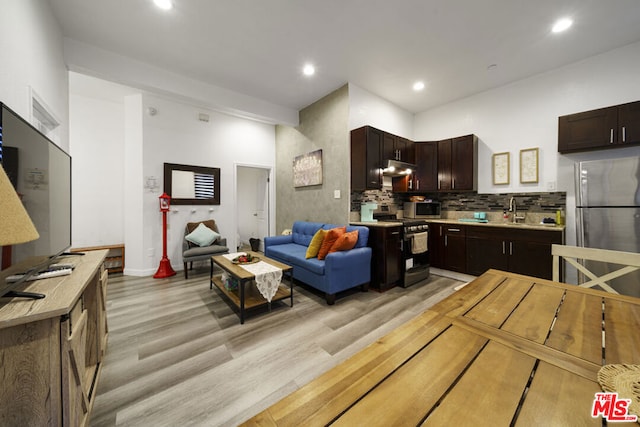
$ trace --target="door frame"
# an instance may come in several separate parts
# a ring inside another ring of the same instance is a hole
[[[239,168],[248,168],[261,169],[267,172],[267,209],[266,216],[268,235],[275,235],[275,189],[274,168],[269,165],[249,163],[240,163],[236,162],[234,165],[233,181],[234,195],[234,217],[233,221],[234,225],[233,229],[235,230],[230,247],[230,250],[235,251],[239,242],[237,241],[239,228],[238,219],[239,214],[238,201],[238,178]]]

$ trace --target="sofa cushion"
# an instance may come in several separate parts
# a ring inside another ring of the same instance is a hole
[[[306,254],[306,259],[317,257],[319,251],[326,235],[327,231],[323,229],[319,229],[313,237],[307,249]]]
[[[189,261],[188,258],[194,257],[209,256],[226,253],[228,252],[228,247],[214,244],[209,246],[201,247],[195,247],[187,249],[183,253],[183,257],[185,261]]]
[[[329,253],[341,251],[345,251],[354,248],[358,240],[358,230],[353,230],[355,231],[347,232],[338,237],[338,238],[332,246],[329,251]]]
[[[185,236],[186,240],[197,245],[201,247],[209,246],[217,240],[221,236],[203,223],[200,223],[193,231]]]
[[[297,221],[293,223],[292,232],[292,242],[308,247],[313,237],[319,229],[323,228],[323,223],[318,223],[301,221]]]
[[[286,244],[275,245],[269,247],[267,256],[279,259],[290,265],[301,267],[319,275],[324,275],[324,268],[325,262],[317,260],[316,258],[306,259],[306,247],[304,246],[293,243],[288,243]]]
[[[317,256],[318,260],[324,260],[329,251],[337,239],[346,232],[346,226],[338,227],[329,230],[326,235]]]

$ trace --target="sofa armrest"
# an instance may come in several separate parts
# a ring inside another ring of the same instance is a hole
[[[269,236],[264,238],[264,242],[265,252],[267,247],[271,246],[285,244],[294,242],[293,241],[293,236],[291,235],[282,235],[278,236]]]

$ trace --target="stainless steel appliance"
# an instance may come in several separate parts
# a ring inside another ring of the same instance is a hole
[[[576,212],[577,242],[578,246],[640,253],[640,157],[633,157],[609,160],[589,161],[577,163],[575,168],[576,176]],[[640,270],[608,282],[614,289],[622,294],[640,297]],[[585,266],[599,276],[617,270],[620,266],[590,262],[586,262]]]
[[[406,288],[423,280],[428,279],[430,271],[428,244],[428,236],[429,226],[427,222],[419,219],[403,219],[402,248],[402,256],[404,261],[403,274],[403,282],[402,286]]]
[[[404,202],[404,211],[403,216],[406,218],[412,218],[416,219],[418,218],[429,219],[440,218],[441,214],[441,206],[440,202],[426,201],[420,202]]]

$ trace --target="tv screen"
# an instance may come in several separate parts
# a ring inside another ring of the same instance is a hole
[[[0,162],[14,186],[39,234],[39,238],[34,241],[12,246],[12,265],[28,260],[33,260],[34,265],[46,258],[53,258],[71,247],[71,157],[63,150],[5,105],[0,102]],[[6,283],[0,283],[0,297],[4,287]]]

